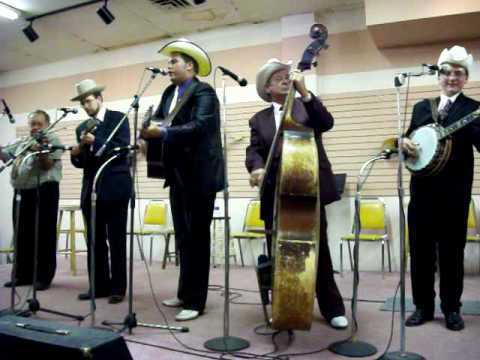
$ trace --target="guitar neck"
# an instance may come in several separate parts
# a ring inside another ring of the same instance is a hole
[[[450,135],[464,127],[472,122],[477,118],[480,116],[480,108],[477,108],[476,110],[471,113],[470,113],[454,123],[444,129],[441,139],[442,139]]]

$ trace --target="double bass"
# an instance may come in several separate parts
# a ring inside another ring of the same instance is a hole
[[[275,190],[274,220],[273,229],[273,253],[272,316],[272,328],[280,330],[310,330],[312,320],[316,279],[317,258],[320,233],[320,189],[318,167],[319,162],[314,132],[312,129],[297,122],[294,117],[293,108],[296,91],[292,80],[283,108],[284,112],[267,159],[265,180],[271,170],[272,158],[281,150],[280,162]],[[328,47],[326,41],[328,34],[326,27],[320,24],[315,24],[311,27],[310,35],[314,40],[305,50],[301,60],[297,66],[297,71],[301,72],[311,68],[320,51]],[[260,193],[264,190],[264,181],[261,186]]]

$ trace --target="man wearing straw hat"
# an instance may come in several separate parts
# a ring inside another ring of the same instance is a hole
[[[464,322],[460,313],[464,271],[464,251],[467,233],[467,223],[473,178],[473,144],[480,152],[480,123],[478,119],[451,135],[452,144],[451,153],[444,168],[437,174],[425,177],[412,176],[410,187],[411,198],[409,205],[408,217],[411,266],[412,295],[416,310],[406,321],[406,326],[418,326],[434,318],[435,300],[434,282],[437,265],[440,271],[440,291],[441,309],[445,317],[446,327],[450,330],[456,331],[464,329]],[[445,128],[480,107],[478,102],[464,95],[462,91],[473,65],[473,57],[462,46],[455,46],[443,50],[438,59],[438,83],[442,94],[431,101],[427,98],[414,105],[411,122],[406,136],[421,126],[434,123],[434,113],[438,113],[437,122]],[[403,148],[407,155],[415,157],[417,153],[417,146],[407,137],[403,141]]]
[[[284,103],[292,80],[296,89],[303,98],[295,100],[292,111],[296,120],[307,126],[312,127],[315,133],[319,161],[320,199],[321,204],[320,215],[320,241],[319,245],[316,290],[318,304],[321,312],[332,328],[343,329],[347,327],[348,323],[342,298],[334,279],[332,265],[327,236],[327,221],[324,206],[339,199],[335,184],[331,166],[322,142],[322,133],[330,130],[333,126],[334,121],[332,116],[318,98],[306,89],[303,77],[297,73],[295,79],[290,79],[290,65],[281,62],[277,59],[271,59],[257,72],[256,85],[258,95],[267,102],[272,103],[269,107],[256,113],[249,121],[251,132],[250,143],[246,151],[246,166],[250,174],[250,186],[259,186],[264,179],[265,173],[265,166],[276,130],[279,126],[282,115],[282,107]],[[261,201],[261,218],[264,219],[269,256],[271,253],[275,190],[275,186],[279,163],[279,153],[274,158],[270,172],[265,180],[266,184]]]
[[[210,229],[216,193],[224,188],[225,184],[223,158],[220,131],[219,103],[214,90],[211,86],[198,80],[197,76],[208,76],[211,71],[211,62],[206,52],[196,44],[184,39],[178,39],[167,44],[158,51],[168,57],[168,72],[172,83],[164,92],[154,116],[161,119],[166,118],[179,102],[183,105],[173,119],[170,127],[160,127],[153,125],[142,131],[142,138],[147,139],[161,139],[163,143],[163,161],[165,165],[165,187],[170,186],[169,196],[172,211],[175,235],[180,257],[180,273],[177,297],[162,301],[165,306],[184,308],[175,316],[178,321],[195,319],[204,312],[207,297],[210,265]]]
[[[126,263],[126,231],[128,207],[132,184],[126,155],[122,155],[106,166],[97,184],[96,190],[97,194],[96,209],[94,262],[95,266],[95,298],[109,297],[109,303],[114,304],[121,302],[124,298],[127,284]],[[110,156],[110,152],[113,148],[130,145],[130,132],[127,118],[109,143],[101,156],[97,156],[98,150],[102,147],[113,130],[125,115],[121,112],[108,110],[103,104],[103,94],[104,86],[98,86],[94,80],[86,79],[76,84],[77,95],[71,101],[79,101],[85,111],[90,118],[79,125],[76,130],[76,136],[79,144],[71,150],[71,160],[74,167],[83,168],[83,176],[81,196],[81,205],[83,214],[87,224],[88,264],[90,274],[91,208],[91,196],[94,178],[98,170]],[[89,300],[91,296],[91,291],[79,295],[79,300]],[[110,251],[110,267],[108,259],[108,247]]]

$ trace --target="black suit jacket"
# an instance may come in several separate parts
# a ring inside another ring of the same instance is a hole
[[[473,144],[480,152],[480,120],[478,119],[452,135],[452,149],[451,154],[444,169],[438,175],[427,177],[422,177],[412,176],[411,185],[412,196],[416,196],[419,192],[426,194],[444,194],[441,196],[447,196],[449,192],[457,197],[469,198],[473,179]],[[480,105],[480,103],[466,96],[462,93],[457,98],[445,119],[440,124],[445,127],[452,124],[473,111]],[[429,101],[425,99],[414,105],[411,122],[406,134],[408,136],[416,129],[420,127],[434,122],[431,111]],[[439,103],[440,99],[438,96],[435,103]]]
[[[95,154],[105,142],[112,131],[124,116],[121,112],[107,110],[105,116],[104,121],[97,126],[95,133],[95,140],[92,150],[90,146],[84,146],[82,152],[77,156],[71,156],[71,161],[74,166],[78,168],[83,168],[83,174],[81,198],[82,206],[90,200],[94,177],[97,171],[100,167],[109,157],[109,153],[115,147],[130,145],[130,132],[127,118],[107,146],[102,156],[96,158]],[[98,183],[97,188],[98,199],[107,201],[118,200],[126,200],[130,197],[132,184],[126,155],[122,155],[111,163],[104,169],[103,174]],[[80,137],[85,129],[87,121],[83,121],[76,129],[77,142],[80,142]]]
[[[327,156],[322,140],[322,133],[331,129],[334,124],[334,120],[332,116],[316,96],[312,95],[312,101],[305,103],[298,99],[295,100],[292,111],[296,121],[306,126],[311,127],[314,131],[319,161],[320,199],[324,206],[341,198],[336,189],[330,162]],[[253,115],[249,123],[251,132],[250,143],[246,150],[246,166],[249,172],[251,172],[259,168],[264,168],[272,145],[276,130],[273,105]],[[280,151],[275,155],[272,165],[271,171],[268,176],[265,190],[263,195],[261,215],[264,220],[273,214],[273,205],[274,191],[281,152]]]
[[[225,188],[224,162],[221,142],[219,104],[215,91],[211,86],[194,78],[191,86],[195,86],[191,96],[173,120],[167,131],[167,136],[164,140],[165,187],[174,184],[181,186],[187,191],[192,191],[198,193],[215,193]],[[160,103],[154,115],[158,118],[166,118],[174,95],[175,85],[171,84],[164,92]]]

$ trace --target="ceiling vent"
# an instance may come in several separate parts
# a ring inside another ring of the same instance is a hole
[[[150,0],[153,4],[159,7],[163,10],[173,10],[190,9],[195,6],[200,5],[206,2],[206,0]]]

